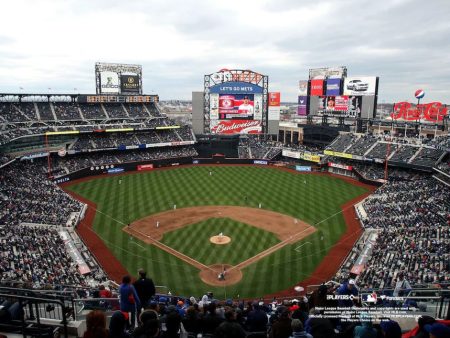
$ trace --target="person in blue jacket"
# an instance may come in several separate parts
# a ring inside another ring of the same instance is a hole
[[[131,278],[127,275],[122,278],[122,283],[119,288],[120,302],[120,310],[131,314],[130,317],[131,321],[130,325],[130,329],[133,330],[136,324],[136,310],[141,307],[140,300],[134,287],[131,283]]]
[[[355,280],[349,278],[348,282],[344,283],[338,288],[337,293],[339,295],[358,296],[358,289],[357,289],[355,284]],[[350,299],[339,299],[338,302],[338,306],[341,307],[351,307],[354,305],[353,300],[349,298]]]

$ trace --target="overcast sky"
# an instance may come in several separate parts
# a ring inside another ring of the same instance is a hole
[[[203,76],[223,68],[250,69],[269,76],[270,91],[281,91],[283,101],[296,101],[298,80],[308,78],[308,68],[345,65],[349,76],[367,75],[380,77],[379,102],[392,102],[406,99],[414,101],[413,92],[420,87],[426,91],[425,103],[434,100],[450,103],[450,0],[336,0],[332,1],[312,0],[204,0],[78,0],[68,1],[15,0],[3,2],[0,20],[0,92],[18,92],[21,86],[24,92],[48,92],[49,86],[54,93],[70,92],[95,93],[94,62],[110,62],[142,64],[144,93],[158,93],[161,99],[190,99],[192,91],[203,90]]]

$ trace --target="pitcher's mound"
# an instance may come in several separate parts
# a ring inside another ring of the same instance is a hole
[[[242,278],[242,271],[238,268],[234,268],[230,265],[216,264],[208,267],[200,271],[200,277],[203,282],[210,285],[215,286],[227,286],[235,284],[239,282]],[[226,272],[224,278],[225,279],[219,279],[219,274],[224,271],[224,268]]]
[[[227,244],[231,242],[231,238],[227,236],[213,236],[211,237],[210,238],[210,242],[214,244],[222,245]]]

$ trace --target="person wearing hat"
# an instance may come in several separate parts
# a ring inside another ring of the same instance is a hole
[[[253,114],[253,107],[249,102],[249,97],[244,95],[243,102],[238,108],[239,115],[240,114],[245,114],[248,116],[254,115]]]
[[[277,308],[278,318],[274,320],[272,327],[269,333],[269,338],[288,338],[291,336],[292,332],[290,313],[289,309],[285,306],[281,306]]]
[[[344,283],[338,288],[337,293],[338,295],[343,296],[349,296],[349,299],[339,299],[338,302],[338,306],[343,307],[351,307],[354,305],[353,300],[351,296],[357,297],[358,295],[358,291],[356,287],[356,284],[354,279],[349,279],[349,281],[345,283]]]
[[[425,325],[425,330],[430,334],[430,338],[446,338],[450,337],[450,327],[440,323],[436,323],[432,324],[429,324]]]

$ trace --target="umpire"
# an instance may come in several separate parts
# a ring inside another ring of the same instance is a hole
[[[141,305],[144,309],[149,305],[151,297],[155,295],[155,286],[153,280],[150,278],[146,278],[146,272],[142,269],[138,270],[139,277],[133,284],[135,288],[141,302]],[[137,309],[137,319],[141,311],[141,309]]]

